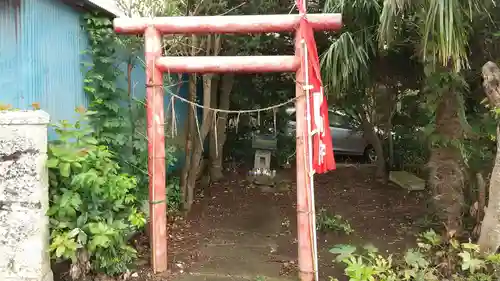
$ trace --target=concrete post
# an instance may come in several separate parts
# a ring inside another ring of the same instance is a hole
[[[49,227],[46,212],[48,208],[48,171],[46,166],[47,152],[47,125],[49,121],[49,115],[42,111],[0,111],[0,281],[53,281],[48,251],[49,239]]]

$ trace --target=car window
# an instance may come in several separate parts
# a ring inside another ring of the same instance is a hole
[[[329,125],[331,126],[343,128],[352,128],[352,126],[353,120],[347,115],[343,115],[330,111],[329,110],[328,117]],[[289,114],[289,120],[294,121],[295,121],[295,112]]]
[[[341,115],[334,112],[329,112],[328,117],[330,126],[344,128],[350,128],[352,127],[351,124],[349,117],[346,115]]]

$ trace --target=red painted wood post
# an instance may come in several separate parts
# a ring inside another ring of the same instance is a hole
[[[166,208],[166,178],[165,155],[164,119],[163,76],[156,64],[156,60],[162,56],[161,36],[158,30],[153,27],[147,27],[144,34],[145,40],[146,80],[147,89],[146,94],[147,126],[148,152],[149,193],[150,225],[151,264],[155,273],[162,272],[167,270],[167,231]]]
[[[313,262],[313,253],[312,242],[310,232],[311,225],[310,214],[308,206],[308,190],[311,189],[308,170],[306,165],[307,161],[306,156],[307,135],[306,116],[306,101],[304,87],[304,75],[301,65],[296,72],[296,100],[295,104],[296,112],[296,173],[297,207],[297,225],[298,255],[299,277],[301,281],[313,281],[315,277]],[[303,58],[301,54],[303,50],[301,42],[301,38],[297,30],[295,41],[295,54],[299,59]]]

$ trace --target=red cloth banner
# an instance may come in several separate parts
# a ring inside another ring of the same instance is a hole
[[[312,135],[312,168],[315,173],[324,173],[336,169],[336,165],[334,157],[331,134],[329,126],[328,115],[328,106],[327,101],[324,95],[321,76],[319,60],[313,30],[306,18],[307,17],[303,17],[300,24],[300,34],[307,47],[307,53],[302,55],[307,57],[307,65],[306,67],[304,57],[301,58],[303,72],[305,76],[305,69],[307,68],[308,80],[309,88],[309,106],[308,111],[311,116],[310,127]],[[303,7],[303,0],[296,0],[301,14],[305,14],[305,10]]]

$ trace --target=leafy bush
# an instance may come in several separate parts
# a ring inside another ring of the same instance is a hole
[[[429,149],[425,133],[412,126],[395,126],[394,131],[395,135],[393,144],[395,149],[394,154],[394,165],[399,169],[405,169],[405,166],[423,166],[428,161],[429,153]]]
[[[339,215],[335,215],[333,216],[329,215],[325,209],[320,209],[317,215],[316,224],[317,230],[322,231],[337,231],[342,232],[346,234],[350,234],[354,232],[354,231],[349,223]]]
[[[287,136],[286,134],[280,133],[278,136],[277,140],[279,148],[276,152],[276,156],[277,160],[279,166],[286,166],[290,164],[290,162],[295,161],[295,154],[296,146],[295,137],[293,136]]]
[[[167,193],[167,198],[168,210],[171,211],[176,212],[180,210],[182,200],[182,196],[180,188],[180,182],[178,177],[172,177],[168,179],[167,188],[166,187]]]
[[[377,251],[373,246],[367,246],[361,250],[349,245],[339,245],[329,251],[337,255],[336,260],[346,266],[345,273],[351,281],[397,281],[401,280],[424,281],[442,281],[446,280],[463,281],[488,281],[499,280],[494,271],[500,263],[500,254],[495,254],[482,257],[479,252],[479,247],[471,243],[461,243],[454,239],[446,241],[431,230],[418,236],[417,249],[409,249],[403,257],[399,259],[392,255],[384,256]]]
[[[178,214],[181,210],[182,195],[180,188],[180,181],[178,177],[171,177],[167,176],[167,184],[166,188],[167,202],[167,213],[170,215],[174,215]],[[149,200],[142,200],[142,206],[141,210],[144,214],[148,220],[150,216],[149,204]]]
[[[87,257],[92,269],[112,275],[126,271],[132,264],[136,256],[136,251],[127,244],[127,239],[133,232],[144,226],[145,220],[143,214],[136,209],[138,203],[134,195],[137,183],[135,178],[127,174],[120,173],[120,167],[106,146],[98,145],[98,141],[93,136],[93,130],[86,126],[87,118],[90,113],[87,113],[82,120],[77,122],[73,125],[64,121],[54,127],[58,135],[58,140],[50,143],[48,161],[50,184],[50,207],[48,212],[51,228],[51,240],[50,251],[53,257],[60,259],[70,259],[73,264],[85,262],[81,261],[81,257]]]

